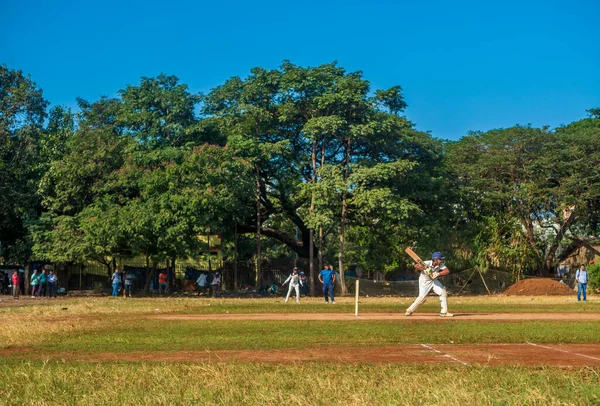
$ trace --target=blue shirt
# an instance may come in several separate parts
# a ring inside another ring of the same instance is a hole
[[[578,283],[587,283],[588,281],[588,274],[587,270],[583,269],[585,270],[578,269],[576,273],[575,278]]]
[[[113,285],[118,284],[120,284],[121,280],[121,275],[122,274],[114,272],[112,277],[113,279],[112,283]]]
[[[332,284],[333,279],[333,275],[335,275],[335,271],[326,269],[323,269],[320,273],[321,277],[322,275],[323,284]]]

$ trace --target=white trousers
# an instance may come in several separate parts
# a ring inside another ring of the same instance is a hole
[[[285,301],[287,302],[291,293],[292,293],[292,289],[295,289],[296,291],[296,301],[299,302],[300,296],[299,284],[291,284],[290,282],[287,295]]]
[[[420,274],[419,281],[419,296],[415,300],[411,306],[407,309],[407,313],[412,313],[417,310],[420,305],[425,302],[426,297],[432,289],[440,297],[441,307],[441,313],[447,313],[447,293],[446,289],[438,279],[432,279],[428,276],[422,273]]]

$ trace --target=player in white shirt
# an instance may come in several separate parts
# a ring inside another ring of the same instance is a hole
[[[444,264],[444,256],[439,252],[433,252],[431,261],[425,261],[426,268],[418,264],[415,264],[415,268],[421,271],[419,278],[419,294],[411,306],[406,311],[405,316],[411,316],[413,312],[415,312],[419,306],[425,302],[427,296],[432,289],[440,297],[441,307],[440,317],[453,317],[454,315],[448,312],[447,295],[447,290],[437,278],[441,276],[449,275],[450,271]]]
[[[298,268],[294,267],[293,271],[286,280],[286,281],[282,283],[282,287],[289,282],[289,287],[287,295],[285,301],[287,303],[293,288],[296,290],[296,301],[299,302],[300,294],[299,286],[303,285],[302,279],[300,279],[300,275],[298,273]]]

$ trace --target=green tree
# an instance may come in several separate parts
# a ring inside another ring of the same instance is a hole
[[[487,227],[491,225],[495,230],[483,230],[479,240],[479,252],[486,252],[481,261],[490,264],[499,263],[510,264],[520,257],[522,262],[527,263],[530,270],[546,274],[553,268],[558,250],[577,225],[588,222],[598,200],[599,174],[597,165],[600,148],[600,138],[596,119],[590,118],[553,131],[546,128],[517,127],[480,133],[473,133],[451,146],[451,153],[448,162],[452,167],[454,178],[460,186],[462,194],[471,200],[471,213],[478,213],[471,223],[478,227]],[[515,228],[514,219],[520,224]],[[489,220],[477,222],[485,218]]]
[[[39,142],[48,103],[43,97],[42,91],[30,77],[24,75],[22,71],[10,69],[3,64],[0,68],[0,238],[1,254],[7,261],[24,262],[29,259],[29,241],[26,225],[39,215],[39,202],[35,192],[40,174],[39,170],[40,166]]]
[[[320,173],[327,165],[340,166],[344,184],[349,183],[352,167],[371,167],[377,164],[393,163],[399,160],[419,160],[431,152],[418,139],[411,123],[397,114],[405,107],[400,87],[377,92],[371,97],[369,85],[359,72],[347,72],[334,63],[306,69],[286,62],[277,70],[255,68],[246,79],[235,77],[211,91],[205,98],[204,115],[215,120],[221,130],[228,138],[228,144],[255,165],[258,216],[248,217],[238,229],[243,232],[251,232],[277,239],[303,257],[311,258],[315,230],[331,222],[327,218],[331,212],[340,226],[345,225],[349,220],[347,206],[344,212],[344,188],[340,194],[329,192],[338,199],[339,213],[330,205],[322,215],[316,208],[324,206],[313,199],[312,189],[302,192],[312,183],[315,188],[323,179]],[[273,217],[285,217],[294,227],[274,229],[267,226]],[[343,273],[343,229],[336,227],[340,237],[339,251]],[[299,240],[285,230],[298,230]]]
[[[154,148],[164,146],[181,146],[189,142],[197,141],[202,132],[198,126],[194,111],[195,107],[200,102],[200,96],[189,93],[187,85],[180,84],[177,77],[162,74],[155,78],[143,77],[140,84],[135,86],[130,85],[120,92],[122,103],[118,121],[129,133],[147,147]]]

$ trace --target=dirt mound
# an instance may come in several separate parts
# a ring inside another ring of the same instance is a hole
[[[523,295],[527,296],[532,295],[570,295],[574,294],[573,289],[566,285],[548,278],[531,278],[527,279],[524,279],[512,285],[503,293],[507,295]]]

